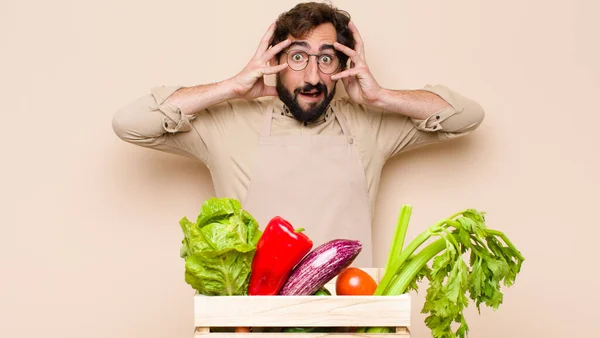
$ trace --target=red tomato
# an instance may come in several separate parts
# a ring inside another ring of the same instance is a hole
[[[376,281],[367,273],[361,269],[350,267],[341,272],[338,276],[336,282],[336,295],[373,295],[377,285]]]

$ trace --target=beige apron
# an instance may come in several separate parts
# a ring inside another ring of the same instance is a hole
[[[296,228],[305,228],[305,234],[313,240],[314,248],[330,240],[337,238],[359,240],[362,244],[362,250],[352,265],[358,267],[372,267],[371,216],[364,170],[358,152],[354,136],[350,133],[345,117],[337,111],[335,114],[341,126],[344,136],[301,135],[279,136],[271,136],[271,123],[273,116],[272,103],[264,114],[256,162],[247,195],[243,203],[244,208],[255,217],[263,230],[271,218],[278,215],[287,220]]]

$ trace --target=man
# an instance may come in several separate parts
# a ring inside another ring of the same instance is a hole
[[[442,86],[428,86],[420,90],[390,90],[382,88],[373,77],[365,60],[363,40],[347,13],[322,3],[302,3],[280,16],[264,35],[253,58],[239,74],[222,82],[185,88],[154,87],[151,94],[134,101],[120,110],[114,117],[113,126],[117,135],[124,140],[139,145],[200,159],[210,169],[217,196],[237,198],[263,228],[272,216],[280,215],[297,227],[303,227],[316,246],[334,238],[358,239],[363,243],[363,250],[353,265],[365,267],[372,267],[371,223],[382,167],[387,160],[398,153],[421,146],[466,135],[482,123],[484,112],[478,104]],[[332,100],[339,80],[343,81],[348,97]],[[276,74],[277,87],[265,85],[263,76]]]

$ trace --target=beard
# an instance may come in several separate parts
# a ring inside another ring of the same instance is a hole
[[[301,122],[312,122],[318,119],[322,115],[323,115],[329,105],[335,94],[336,82],[334,85],[332,92],[328,94],[328,89],[322,82],[315,85],[307,84],[294,90],[293,94],[285,88],[280,78],[279,74],[277,74],[276,81],[276,89],[280,99],[289,109],[295,119]],[[315,102],[310,104],[308,109],[306,110],[301,107],[298,101],[298,94],[305,92],[311,92],[322,93],[324,98],[321,102]]]

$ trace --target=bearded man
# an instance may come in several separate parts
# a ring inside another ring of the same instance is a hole
[[[254,56],[243,70],[234,76],[221,82],[190,87],[156,87],[148,95],[135,100],[118,111],[113,120],[113,129],[121,139],[142,146],[187,156],[201,161],[209,168],[217,197],[236,198],[263,228],[273,216],[281,216],[297,227],[303,227],[316,246],[335,238],[360,240],[364,248],[353,264],[362,267],[372,267],[372,251],[371,228],[374,207],[382,169],[386,161],[399,153],[428,144],[449,140],[469,134],[482,122],[485,113],[479,104],[441,85],[429,86],[416,90],[394,90],[382,88],[373,77],[365,60],[364,43],[349,14],[328,4],[311,2],[299,4],[283,14],[271,25],[262,39]],[[336,85],[341,81],[348,96],[334,100]],[[267,86],[263,76],[276,74],[276,86]]]

